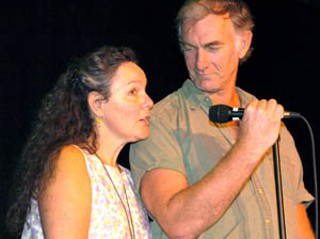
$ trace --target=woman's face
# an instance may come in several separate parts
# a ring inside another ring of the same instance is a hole
[[[153,102],[146,92],[146,87],[147,81],[145,73],[139,66],[132,62],[127,62],[120,65],[115,74],[111,80],[110,93],[110,98],[102,103],[102,110],[103,114],[102,118],[106,134],[115,140],[119,140],[124,143],[133,142],[147,138],[149,134],[149,123],[150,111],[153,105]]]

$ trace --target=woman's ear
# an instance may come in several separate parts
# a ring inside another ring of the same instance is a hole
[[[253,37],[252,31],[246,30],[248,31],[241,32],[240,36],[239,34],[238,37],[237,45],[238,47],[238,53],[239,59],[242,59],[246,54],[250,48],[252,41],[252,35]]]
[[[103,102],[104,97],[99,93],[95,91],[93,91],[89,93],[87,99],[89,107],[94,114],[95,115],[99,117],[103,116],[102,115],[102,111],[101,107]]]

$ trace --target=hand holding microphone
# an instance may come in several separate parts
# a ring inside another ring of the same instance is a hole
[[[209,118],[212,122],[219,123],[226,123],[235,120],[241,120],[238,139],[253,147],[260,151],[259,148],[263,151],[270,147],[276,140],[279,134],[280,124],[282,118],[296,118],[300,116],[300,114],[293,112],[284,112],[282,105],[277,104],[276,100],[273,99],[269,100],[252,100],[245,109],[241,108],[235,108],[225,105],[216,105],[209,108]]]
[[[245,110],[246,109],[227,106],[228,105],[218,104],[220,105],[215,105],[210,107],[209,112],[209,118],[212,122],[219,123],[225,123],[231,121],[237,120],[241,120],[243,116]],[[285,111],[283,115],[283,118],[299,118],[300,114],[295,112],[291,112]]]

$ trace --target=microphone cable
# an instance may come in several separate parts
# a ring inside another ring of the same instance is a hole
[[[299,114],[298,118],[302,119],[305,123],[306,124],[310,134],[311,146],[312,155],[313,175],[314,190],[315,204],[315,220],[314,224],[315,234],[315,238],[318,239],[319,233],[319,209],[318,186],[318,182],[317,177],[318,179],[317,172],[316,160],[315,143],[314,136],[312,128],[310,124],[306,118],[303,115]]]
[[[312,154],[313,176],[314,191],[315,203],[315,218],[314,227],[316,239],[318,239],[319,233],[319,207],[318,188],[316,159],[315,144],[314,136],[312,128],[310,124],[306,118],[298,113],[292,112],[288,112],[284,115],[283,119],[294,118],[299,118],[303,120],[307,126],[310,134],[311,146]],[[210,121],[218,123],[225,123],[234,120],[239,120],[243,117],[244,109],[240,108],[233,108],[226,105],[216,105],[209,108],[209,117]]]

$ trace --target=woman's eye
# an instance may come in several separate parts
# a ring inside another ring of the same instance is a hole
[[[129,94],[134,95],[136,95],[138,91],[137,89],[133,89],[129,91]]]

